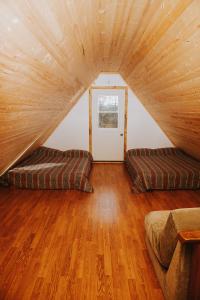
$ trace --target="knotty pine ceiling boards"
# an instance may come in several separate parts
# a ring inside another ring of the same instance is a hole
[[[123,77],[174,144],[200,159],[200,6],[199,0],[65,0],[7,0],[0,2],[0,154],[0,173],[2,173],[20,157],[43,143],[55,127],[69,111],[74,104],[97,76],[101,71],[119,72]]]

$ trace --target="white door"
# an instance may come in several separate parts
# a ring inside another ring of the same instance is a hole
[[[125,102],[125,89],[92,89],[92,153],[95,161],[124,161],[124,124]]]

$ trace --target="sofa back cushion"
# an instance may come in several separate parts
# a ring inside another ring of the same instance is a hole
[[[177,236],[178,232],[188,230],[200,230],[200,208],[187,208],[183,209],[178,209],[171,211],[167,220],[166,224],[164,228],[160,233],[158,246],[159,248],[160,262],[161,262],[163,266],[168,267],[171,261],[177,242]]]

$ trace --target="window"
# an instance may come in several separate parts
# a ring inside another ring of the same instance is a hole
[[[102,95],[98,97],[98,127],[101,128],[118,128],[118,96]]]

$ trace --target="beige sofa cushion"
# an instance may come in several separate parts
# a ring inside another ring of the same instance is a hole
[[[200,208],[187,208],[185,209],[178,209],[171,211],[165,227],[160,236],[160,249],[162,253],[161,255],[162,257],[162,261],[164,264],[164,266],[169,266],[177,243],[177,236],[178,232],[186,230],[200,230]]]
[[[164,229],[168,218],[170,214],[170,211],[152,211],[154,212],[150,212],[145,218],[145,226],[146,234],[148,238],[154,252],[157,258],[162,265],[163,265],[161,252],[160,249],[160,236]]]
[[[181,231],[188,230],[200,230],[200,208],[188,208],[184,209],[178,209],[171,211],[162,211],[152,212],[146,216],[145,221],[145,226],[148,237],[155,254],[162,265],[166,268],[168,268],[172,258],[177,242],[177,233]]]

